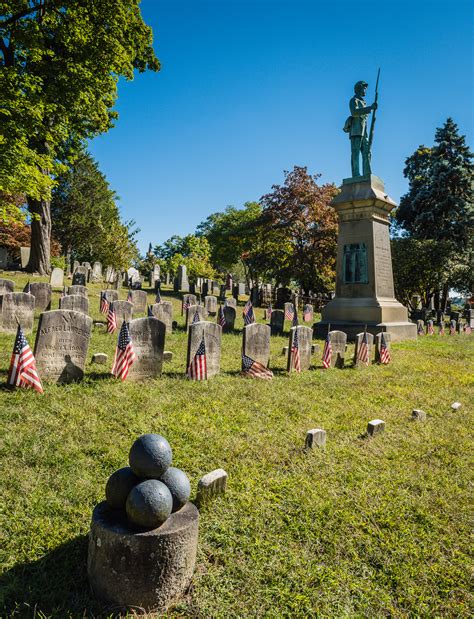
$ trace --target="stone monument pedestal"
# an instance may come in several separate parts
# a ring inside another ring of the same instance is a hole
[[[322,310],[322,321],[314,325],[315,336],[326,337],[329,323],[332,329],[344,331],[350,341],[367,326],[367,331],[373,334],[383,331],[390,332],[392,341],[417,338],[416,325],[408,321],[408,310],[395,299],[389,232],[389,213],[397,205],[385,192],[383,180],[373,175],[344,179],[340,192],[334,199],[332,203],[338,214],[339,224],[337,263],[336,296]]]
[[[99,598],[115,606],[142,608],[146,611],[163,611],[183,594],[189,586],[194,570],[197,550],[199,513],[196,507],[190,502],[176,512],[172,513],[162,526],[152,530],[138,531],[130,526],[124,514],[118,510],[112,510],[104,500],[94,508],[89,538],[88,561],[88,576],[93,593]]]

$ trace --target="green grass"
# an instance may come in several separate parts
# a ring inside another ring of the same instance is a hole
[[[273,337],[271,366],[276,370],[274,381],[249,381],[239,378],[241,334],[223,336],[222,374],[204,384],[185,380],[186,334],[180,330],[167,337],[165,348],[174,352],[173,362],[165,364],[163,377],[144,384],[122,383],[108,377],[116,338],[94,330],[89,351],[109,353],[109,366],[88,366],[82,384],[47,386],[43,397],[27,390],[0,391],[2,488],[0,525],[2,616],[104,616],[114,614],[90,597],[86,576],[87,534],[93,506],[103,498],[105,482],[112,471],[126,464],[131,442],[143,432],[158,432],[167,437],[173,448],[175,465],[185,470],[191,479],[194,497],[199,477],[220,466],[229,473],[228,492],[201,510],[199,548],[193,587],[168,616],[217,617],[395,617],[424,616],[466,617],[472,614],[472,599],[469,595],[471,471],[474,336],[430,337],[393,345],[391,366],[365,368],[322,371],[319,353],[310,372],[287,376],[281,350],[288,338]],[[304,452],[305,431],[318,426],[327,430],[327,449]],[[0,379],[4,384],[14,337],[0,334]],[[368,420],[381,417],[387,423],[385,433],[370,440],[363,436]],[[420,407],[429,414],[426,423],[411,422],[411,409]],[[98,285],[90,290],[91,315],[98,320]],[[464,405],[456,412],[449,407],[456,399]],[[53,308],[57,308],[59,293],[54,293]],[[181,304],[174,299],[177,317]]]

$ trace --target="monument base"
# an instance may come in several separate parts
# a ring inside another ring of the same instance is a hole
[[[329,321],[323,320],[313,325],[313,337],[324,339],[327,334],[329,325],[331,330],[337,330],[346,333],[348,341],[355,341],[356,335],[364,331],[367,326],[367,331],[375,336],[382,331],[390,333],[392,342],[410,339],[417,339],[417,325],[408,321],[404,322],[393,322],[371,323],[340,321]]]
[[[183,508],[172,514],[161,527],[152,530],[138,531],[132,528],[121,511],[111,509],[105,501],[96,506],[93,513],[89,538],[88,561],[88,576],[93,593],[99,598],[115,606],[140,608],[146,611],[164,611],[184,593],[189,586],[194,570],[197,549],[199,512],[195,506],[188,502]]]

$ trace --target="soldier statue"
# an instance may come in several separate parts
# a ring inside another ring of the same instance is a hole
[[[374,104],[367,106],[364,98],[367,90],[368,84],[364,81],[358,81],[354,87],[355,94],[350,100],[349,106],[351,115],[347,119],[344,127],[344,131],[349,134],[351,142],[351,159],[352,177],[360,177],[360,156],[362,156],[362,174],[365,176],[371,174],[371,150],[373,135],[373,130],[375,119],[375,111],[377,108],[377,92]],[[372,123],[369,135],[368,128],[368,116],[373,111]]]

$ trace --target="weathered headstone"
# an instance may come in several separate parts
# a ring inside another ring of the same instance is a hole
[[[218,324],[204,321],[189,325],[187,357],[186,371],[199,348],[204,334],[206,353],[207,378],[210,378],[218,374],[220,370],[221,342],[222,329]]]
[[[131,297],[131,301],[133,304],[133,313],[134,315],[147,312],[147,293],[143,290],[130,290]]]
[[[38,373],[42,380],[61,383],[82,379],[89,343],[92,324],[92,319],[83,313],[69,310],[54,310],[40,314],[34,352]]]
[[[314,319],[314,309],[313,305],[309,304],[305,304],[303,310],[303,321],[311,323]]]
[[[344,367],[346,347],[347,343],[347,334],[341,331],[335,330],[329,333],[332,351],[331,367],[342,368]]]
[[[133,309],[133,304],[127,301],[122,300],[118,300],[113,302],[113,308],[115,312],[116,316],[116,321],[119,330],[124,320],[128,323],[132,319]]]
[[[382,337],[382,333],[378,333],[375,337],[375,363],[381,363],[380,353],[381,341]],[[391,333],[387,333],[383,333],[383,334],[386,347],[390,353],[391,347]]]
[[[204,301],[204,305],[207,312],[209,316],[215,316],[217,312],[217,297],[213,296],[214,295],[210,295],[205,297]]]
[[[143,317],[131,321],[129,325],[129,331],[136,356],[136,358],[129,370],[127,380],[143,380],[149,378],[153,378],[161,375],[163,359],[166,325],[162,322],[153,317]]]
[[[30,257],[31,249],[30,247],[20,247],[20,254],[21,268],[24,269],[26,268],[29,262]]]
[[[51,297],[52,291],[50,283],[38,282],[34,282],[29,285],[30,289],[30,293],[35,297],[35,309],[41,311],[48,311],[51,307]],[[23,291],[26,292],[28,284]]]
[[[99,261],[94,262],[92,269],[91,278],[92,283],[93,282],[101,282],[102,280],[102,265]]]
[[[274,335],[280,335],[283,333],[284,323],[284,310],[273,310],[271,314],[270,320],[271,334]]]
[[[245,283],[238,283],[238,296],[242,296],[246,294],[246,287]]]
[[[89,314],[89,301],[87,297],[83,295],[79,294],[72,294],[61,297],[59,303],[59,308],[61,309],[78,311],[83,313],[87,315]]]
[[[186,330],[188,331],[190,325],[194,318],[196,311],[198,312],[200,321],[205,321],[207,317],[207,313],[204,307],[199,305],[192,305],[187,309],[186,316]]]
[[[14,291],[14,285],[15,287],[14,281],[7,279],[0,278],[0,296]]]
[[[87,267],[83,266],[78,266],[73,272],[72,281],[72,285],[79,285],[86,286],[87,282],[88,275],[88,271]]]
[[[295,312],[294,304],[291,302],[285,302],[284,305],[285,320],[293,320],[294,310]],[[287,314],[292,317],[291,318],[287,319]]]
[[[54,267],[52,271],[50,277],[50,285],[54,288],[59,288],[63,287],[64,283],[64,270],[58,267]]]
[[[259,323],[253,323],[243,327],[243,354],[260,363],[266,367],[268,367],[270,352],[270,340],[271,330],[269,326]]]
[[[186,265],[179,265],[178,267],[177,280],[178,291],[188,292],[189,290],[189,284],[187,276],[187,272]]]
[[[87,282],[89,282],[91,278],[92,267],[90,263],[87,261],[83,262],[81,265],[87,269]]]
[[[122,280],[121,273],[117,271],[117,272],[114,273],[114,278],[112,283],[113,287],[115,290],[119,290],[121,288],[122,284]]]
[[[225,470],[221,469],[217,469],[201,477],[199,482],[197,491],[196,502],[198,506],[201,506],[210,499],[221,494],[225,493],[228,476]]]
[[[306,436],[305,445],[306,449],[311,449],[314,447],[324,448],[326,444],[326,431],[318,428],[319,429],[313,429],[308,431]]]
[[[232,291],[233,281],[232,275],[231,274],[227,274],[226,277],[226,289],[230,291]]]
[[[141,280],[139,271],[135,268],[131,267],[127,270],[126,274],[127,282],[128,286],[132,287],[132,288],[140,284]]]
[[[152,312],[154,317],[165,324],[166,329],[166,333],[169,334],[172,332],[173,312],[173,304],[167,300],[163,302],[154,304],[151,307]]]
[[[233,331],[235,327],[236,311],[234,307],[230,306],[224,306],[223,309],[226,324],[223,328],[223,333],[229,333]]]
[[[300,362],[301,372],[309,369],[311,364],[312,348],[312,334],[313,336],[312,328],[305,326],[299,325],[295,327],[292,327],[290,331],[288,356],[287,361],[287,369],[289,373],[295,369],[292,366],[292,354],[291,352],[296,330],[298,330],[298,345],[300,357]]]
[[[106,283],[113,283],[115,274],[113,267],[109,266],[107,266],[105,270],[105,278],[104,278]]]
[[[235,298],[231,297],[227,297],[225,301],[225,305],[229,307],[231,307],[235,309],[237,308],[237,302]]]
[[[197,305],[197,298],[195,294],[184,294],[183,296],[181,308],[181,315],[184,315],[185,311],[185,307],[187,307],[191,305]]]
[[[7,269],[9,261],[9,256],[7,248],[3,247],[0,247],[0,269]]]
[[[119,299],[119,295],[118,291],[109,289],[107,290],[103,290],[101,291],[101,295],[105,295],[104,296],[109,303],[110,303]]]
[[[202,284],[201,285],[201,295],[205,297],[206,296],[208,295],[209,291],[209,289],[208,280],[203,280]]]
[[[364,333],[360,333],[356,335],[354,357],[353,361],[355,366],[360,367],[366,365],[363,361],[359,360],[358,357],[359,349],[362,343],[364,337]],[[374,340],[374,336],[370,333],[367,332],[366,335],[367,339],[368,353],[369,364],[371,363],[373,347]]]
[[[79,261],[75,260],[74,259],[72,270],[73,274],[75,272],[77,268],[81,266]]]
[[[22,292],[12,292],[3,294],[0,298],[1,308],[1,331],[12,333],[17,332],[18,322],[25,333],[30,333],[33,327],[35,303],[35,296]]]
[[[88,296],[88,290],[86,286],[80,285],[73,285],[68,287],[68,295],[80,295],[86,297]]]

